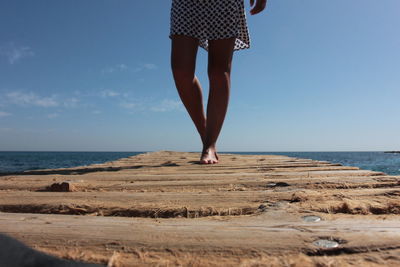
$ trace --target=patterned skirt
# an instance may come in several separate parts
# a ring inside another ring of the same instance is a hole
[[[245,49],[250,47],[250,39],[248,30],[244,5],[244,0],[172,0],[170,23],[170,33],[169,38],[173,35],[183,35],[193,37],[199,39],[199,46],[208,51],[208,40],[215,40],[236,37],[234,50]]]

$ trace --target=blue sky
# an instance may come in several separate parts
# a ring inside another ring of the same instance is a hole
[[[73,151],[150,151],[162,149],[188,151],[198,151],[201,147],[197,133],[179,100],[170,71],[170,53],[169,24],[170,0],[139,1],[125,0],[116,1],[94,0],[79,1],[43,0],[2,0],[0,4],[0,150]],[[218,143],[219,151],[333,151],[400,150],[400,29],[400,0],[373,1],[369,0],[303,0],[270,0],[264,13],[253,16],[249,15],[249,2],[245,2],[252,49],[235,52],[233,61],[231,97],[227,117]],[[208,84],[206,73],[207,53],[199,48],[197,67],[197,73],[207,96]]]

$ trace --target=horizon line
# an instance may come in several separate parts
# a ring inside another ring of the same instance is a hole
[[[201,152],[197,151],[192,151],[170,150],[164,150],[159,150],[137,151],[120,151],[108,150],[110,151],[102,150],[0,150],[0,152],[49,152],[80,153],[144,153],[164,151],[180,152],[199,153]],[[294,150],[292,151],[286,150],[282,151],[220,151],[217,153],[284,153],[288,152],[293,153],[300,152],[400,152],[400,150]]]

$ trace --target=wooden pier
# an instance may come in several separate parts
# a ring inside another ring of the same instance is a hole
[[[198,165],[199,153],[161,151],[143,154],[102,164],[66,169],[32,171],[21,174],[6,175],[0,176],[0,232],[7,234],[36,249],[59,257],[113,266],[316,266],[400,266],[400,177],[327,162],[276,155],[248,155],[220,154],[221,163],[214,165]]]

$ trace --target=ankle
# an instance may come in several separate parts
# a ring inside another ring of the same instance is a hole
[[[216,151],[216,147],[215,144],[213,145],[204,145],[203,148],[203,152],[212,151]]]

